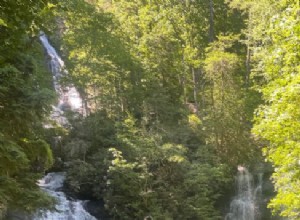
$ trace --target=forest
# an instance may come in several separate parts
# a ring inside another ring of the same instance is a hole
[[[0,219],[4,219],[10,210],[31,214],[41,210],[53,210],[57,202],[36,184],[48,172],[66,172],[64,187],[71,195],[86,200],[100,201],[106,219],[183,220],[222,220],[229,211],[230,202],[235,193],[236,173],[246,167],[253,175],[264,172],[265,191],[260,215],[253,218],[224,218],[228,220],[262,220],[277,219],[300,220],[300,0],[63,0],[0,0]],[[53,107],[58,101],[44,48],[39,37],[43,31],[48,37],[50,42],[63,59],[68,73],[59,80],[62,85],[75,85],[83,101],[84,115],[66,109],[65,114],[70,124],[63,127],[50,117]]]

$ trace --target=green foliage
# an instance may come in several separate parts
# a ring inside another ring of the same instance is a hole
[[[64,53],[69,60],[67,64],[72,82],[79,88],[84,98],[88,100],[90,109],[100,109],[104,106],[107,113],[116,117],[120,117],[126,108],[138,108],[139,104],[135,103],[139,100],[137,89],[137,74],[138,64],[133,60],[129,54],[127,46],[121,40],[113,30],[114,26],[113,16],[109,13],[104,13],[102,9],[96,7],[84,1],[68,1],[61,4],[63,9],[67,8],[68,14],[63,10],[59,11],[59,15],[63,18],[67,29],[62,37]]]
[[[221,194],[220,189],[222,185],[227,183],[230,179],[226,177],[226,171],[225,166],[213,166],[210,164],[195,162],[189,165],[189,171],[186,173],[182,191],[184,192],[183,198],[185,198],[182,207],[182,219],[221,219],[220,215],[216,211],[215,206],[215,202],[220,198]]]
[[[279,1],[276,5],[280,7],[281,11],[277,11],[273,19],[268,21],[269,27],[266,31],[269,41],[257,56],[264,57],[259,64],[261,68],[259,74],[264,80],[262,84],[258,87],[263,96],[265,102],[257,111],[255,120],[256,124],[253,131],[257,135],[270,142],[264,149],[264,153],[269,161],[273,163],[275,170],[273,175],[273,179],[277,193],[276,197],[270,202],[269,207],[290,219],[299,219],[300,208],[299,197],[300,190],[299,185],[299,156],[300,156],[298,135],[299,127],[298,123],[299,113],[298,109],[299,101],[299,65],[298,60],[299,48],[298,43],[300,34],[298,21],[299,17],[299,6],[296,4],[289,4],[283,1]]]
[[[24,45],[30,38],[33,39],[34,35],[36,35],[40,27],[44,24],[42,19],[45,14],[50,11],[50,9],[55,1],[49,0],[38,0],[33,2],[30,0],[18,0],[14,1],[1,1],[0,18],[0,29],[1,33],[0,40],[1,44],[0,49],[0,65],[8,58],[14,58],[15,54],[24,49]]]
[[[89,187],[88,194],[94,197],[104,196],[106,208],[115,219],[138,219],[150,216],[156,219],[220,219],[220,214],[215,206],[223,191],[230,182],[230,169],[240,163],[250,163],[258,154],[250,135],[252,112],[256,102],[246,85],[246,69],[243,65],[245,50],[240,33],[245,24],[241,13],[228,7],[223,0],[209,1],[164,1],[118,0],[84,1],[64,1],[58,13],[65,21],[66,30],[62,36],[62,51],[67,59],[66,63],[70,71],[70,78],[79,88],[91,112],[87,118],[75,123],[68,142],[63,151],[70,162],[67,182],[74,191],[83,192]]]
[[[115,123],[112,119],[108,117],[107,111],[98,111],[87,116],[84,120],[80,119],[79,121],[74,121],[72,130],[69,136],[70,141],[68,143],[64,148],[67,157],[74,158],[79,158],[85,160],[84,158],[80,158],[81,156],[85,157],[85,155],[90,156],[98,152],[102,148],[104,149],[116,144],[116,129],[114,123]]]
[[[85,198],[104,198],[106,210],[116,219],[128,219],[143,218],[147,216],[151,216],[156,219],[202,219],[220,219],[220,214],[215,207],[216,200],[221,196],[223,187],[228,182],[226,166],[217,163],[212,151],[205,150],[205,146],[199,147],[198,153],[191,157],[189,149],[178,143],[186,142],[191,145],[191,149],[195,150],[198,138],[195,133],[180,132],[188,130],[188,124],[174,132],[166,133],[165,137],[154,131],[147,131],[144,126],[131,116],[127,117],[123,122],[114,122],[116,127],[108,142],[100,141],[106,137],[106,132],[110,132],[111,121],[103,111],[89,116],[79,125],[75,125],[74,130],[70,133],[78,139],[71,139],[67,146],[69,153],[75,150],[77,145],[83,143],[90,145],[84,156],[84,162],[81,154],[69,156],[66,185],[74,192]],[[198,123],[194,116],[191,131],[196,128],[194,122]],[[111,144],[116,148],[108,148],[107,142]],[[174,136],[177,143],[170,142]],[[98,125],[107,125],[100,129]],[[83,132],[81,128],[85,128],[88,132]],[[95,129],[99,132],[92,131],[88,129]],[[194,158],[191,162],[188,157]],[[81,158],[81,160],[74,159]]]
[[[107,115],[106,111],[100,111],[90,115],[82,120],[72,121],[73,128],[64,143],[61,151],[57,152],[57,156],[63,158],[68,162],[66,184],[71,191],[76,193],[85,198],[98,198],[96,199],[102,198],[105,187],[105,177],[107,172],[108,162],[108,153],[107,149],[111,146],[117,144],[116,133],[113,122]]]
[[[265,103],[257,109],[253,132],[269,142],[263,151],[268,160],[274,164],[275,170],[273,178],[278,195],[270,202],[270,207],[291,219],[299,219],[299,166],[298,121],[299,47],[299,5],[295,1],[251,0],[159,1],[123,0],[111,1],[107,0],[91,1],[76,0],[61,2],[56,14],[65,21],[66,30],[62,35],[62,51],[67,59],[67,65],[70,71],[70,78],[79,88],[91,112],[88,117],[74,126],[70,139],[63,151],[70,162],[67,181],[74,191],[91,194],[95,197],[104,196],[107,209],[117,219],[137,219],[149,216],[158,219],[216,219],[220,217],[215,208],[215,202],[219,197],[223,188],[229,183],[230,168],[243,164],[253,164],[261,160],[260,151],[250,132],[253,111],[261,101],[260,92]],[[16,74],[20,70],[13,65],[8,65],[2,70]],[[15,152],[20,158],[24,156],[17,145],[9,140]],[[35,104],[39,97],[47,94],[42,92],[31,96],[30,102]],[[0,96],[10,91],[7,85],[0,88]],[[0,17],[1,28],[7,28],[8,21]],[[0,102],[0,106],[14,105],[11,100]],[[11,78],[13,83],[19,85],[19,78]],[[23,163],[28,163],[25,156]]]
[[[222,160],[223,161],[233,165],[247,162],[252,160],[259,155],[259,151],[256,148],[250,134],[251,127],[247,124],[251,118],[247,114],[246,104],[248,90],[243,90],[244,78],[245,71],[241,66],[241,59],[237,54],[229,52],[236,40],[236,36],[220,36],[218,40],[211,45],[208,49],[207,57],[204,62],[205,75],[211,85],[210,91],[211,99],[211,113],[207,116],[205,125],[208,135],[208,142],[215,148],[217,153]]]
[[[276,1],[271,0],[159,1],[124,0],[112,1],[63,1],[56,6],[54,1],[15,0],[1,2],[0,26],[0,209],[11,206],[33,211],[40,206],[45,207],[53,202],[41,192],[35,184],[40,175],[54,163],[49,145],[45,141],[45,132],[42,124],[50,109],[50,104],[54,98],[51,88],[51,77],[45,70],[42,51],[36,40],[37,31],[43,26],[54,25],[46,23],[60,19],[64,21],[65,32],[61,34],[62,48],[70,73],[69,77],[79,89],[91,111],[89,116],[76,122],[65,144],[58,153],[69,162],[67,183],[74,192],[98,198],[104,196],[107,209],[117,219],[135,219],[150,216],[157,219],[219,219],[220,215],[215,207],[215,202],[220,197],[223,186],[229,183],[230,167],[259,160],[258,151],[250,134],[252,112],[261,97],[249,89],[248,75],[252,69],[253,87],[262,94],[264,102],[257,110],[253,132],[269,142],[262,152],[275,167],[273,178],[277,194],[268,206],[290,219],[299,219],[299,155],[298,133],[299,103],[299,3],[284,0]],[[55,8],[55,18],[51,13]],[[47,132],[57,133],[56,129]],[[235,10],[242,10],[243,14]]]
[[[107,178],[107,190],[104,195],[106,206],[114,217],[118,219],[124,219],[143,218],[147,216],[151,216],[156,219],[218,219],[219,215],[214,206],[215,200],[221,195],[217,192],[221,184],[226,182],[223,168],[213,168],[212,165],[198,162],[189,162],[186,157],[187,149],[180,145],[175,145],[171,143],[165,144],[161,144],[161,139],[157,136],[147,134],[142,130],[135,127],[133,120],[129,118],[125,120],[123,134],[119,136],[121,144],[120,149],[127,153],[126,160],[121,151],[114,148],[109,149],[112,155],[111,164],[108,169]]]
[[[19,170],[28,168],[28,165],[29,161],[26,157],[25,153],[22,150],[20,146],[19,146],[15,143],[6,139],[2,133],[1,134],[1,175],[6,175],[6,174],[10,175],[21,171]]]
[[[55,202],[39,189],[36,182],[44,171],[50,168],[53,162],[52,154],[49,145],[45,142],[43,123],[50,110],[50,105],[54,98],[52,88],[51,75],[46,71],[42,47],[38,43],[34,35],[42,24],[41,14],[48,8],[50,1],[2,1],[0,8],[0,28],[1,32],[0,41],[0,152],[0,204],[1,208],[6,207],[20,209],[29,212],[33,212],[39,208],[47,208]]]
[[[73,192],[78,193],[82,195],[92,195],[96,193],[93,191],[93,187],[99,184],[98,178],[94,178],[96,177],[96,171],[94,167],[92,165],[80,160],[73,160],[68,166],[67,178],[66,181],[67,185]]]

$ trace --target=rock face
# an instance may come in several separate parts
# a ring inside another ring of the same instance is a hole
[[[97,201],[88,201],[85,203],[85,207],[87,211],[98,219],[105,220],[110,220],[112,219],[107,213],[104,207],[104,201],[99,200]]]
[[[9,210],[7,213],[5,218],[3,219],[8,220],[32,220],[33,217],[23,212],[15,210]]]

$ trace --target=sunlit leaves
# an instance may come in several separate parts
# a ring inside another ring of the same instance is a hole
[[[121,145],[117,148],[111,148],[108,150],[111,155],[110,163],[107,172],[106,190],[104,194],[105,203],[111,214],[117,218],[127,219],[138,218],[142,218],[149,214],[154,218],[163,219],[167,218],[174,219],[178,218],[185,219],[191,218],[198,219],[215,219],[219,218],[219,214],[214,208],[215,201],[220,195],[218,190],[221,184],[226,182],[224,166],[214,167],[210,164],[203,161],[199,161],[190,162],[187,157],[188,153],[188,149],[182,145],[171,143],[162,143],[161,136],[147,133],[144,129],[136,127],[133,119],[129,117],[124,122],[118,136]],[[208,162],[209,153],[206,158]],[[212,182],[216,183],[213,185],[209,184]]]
[[[299,81],[300,83],[299,73],[299,48],[298,44],[299,38],[298,10],[296,5],[290,5],[283,1],[279,1],[276,7],[282,7],[281,11],[277,12],[270,21],[270,25],[266,32],[271,40],[269,44],[265,45],[267,50],[260,53],[265,56],[261,61],[262,71],[261,75],[265,78],[265,83],[260,89],[266,104],[258,109],[256,120],[256,125],[253,132],[271,143],[265,148],[264,152],[267,157],[274,165],[275,170],[273,177],[277,194],[275,198],[271,200],[269,207],[290,219],[299,219],[299,200],[300,189],[299,166],[300,151],[299,140],[299,120],[300,112],[298,108],[300,101],[299,96],[300,92]]]
[[[244,77],[243,76],[244,72],[241,66],[241,59],[237,54],[233,53],[227,52],[236,40],[236,36],[228,36],[226,37],[220,36],[218,41],[214,42],[208,50],[207,57],[204,62],[205,77],[211,85],[210,89],[211,97],[211,109],[210,114],[207,118],[207,128],[209,131],[207,142],[212,144],[220,158],[228,163],[237,164],[243,161],[249,161],[253,158],[257,151],[251,140],[250,134],[250,126],[246,126],[248,119],[246,105],[246,91],[242,90]]]

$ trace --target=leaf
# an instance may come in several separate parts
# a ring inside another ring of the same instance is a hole
[[[7,23],[2,19],[0,17],[0,26],[3,26],[8,27]]]

